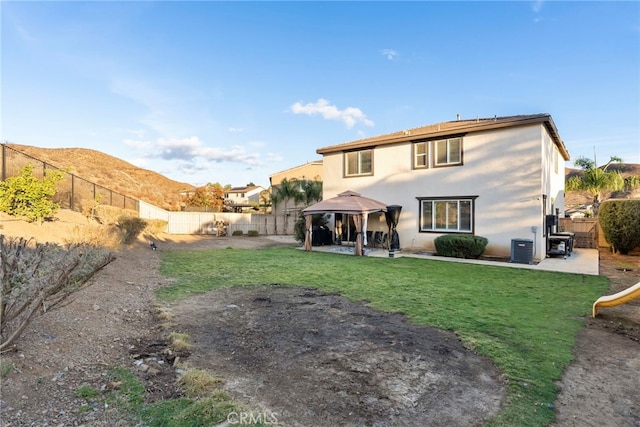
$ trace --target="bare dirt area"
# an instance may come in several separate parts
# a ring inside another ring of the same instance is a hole
[[[624,305],[602,309],[595,318],[589,317],[586,321],[586,328],[580,333],[574,350],[575,360],[567,369],[559,386],[561,390],[556,402],[557,426],[621,426],[640,427],[640,300],[636,300]],[[600,249],[600,274],[609,277],[612,289],[606,294],[612,294],[640,282],[640,254],[636,253],[629,256],[614,254],[605,249]]]
[[[176,324],[190,334],[195,345],[191,353],[179,356],[191,366],[206,368],[226,379],[227,389],[252,408],[274,411],[283,425],[377,425],[479,425],[499,409],[504,399],[502,380],[494,365],[464,349],[452,334],[409,324],[403,316],[377,312],[362,304],[351,303],[341,297],[301,287],[262,286],[218,290],[172,305]],[[172,363],[176,355],[166,354],[167,334],[156,314],[154,291],[171,281],[158,273],[159,258],[144,239],[119,251],[115,260],[93,278],[92,285],[75,294],[66,306],[40,317],[30,325],[14,351],[2,354],[2,363],[14,368],[0,380],[0,426],[127,426],[136,424],[110,407],[91,405],[76,392],[83,385],[106,390],[111,386],[111,368],[122,366],[136,373],[149,391],[149,400],[178,396],[177,378]],[[579,336],[574,352],[576,358],[559,383],[560,393],[556,402],[557,426],[640,426],[640,300],[622,306],[603,310],[596,318],[586,318],[587,327]],[[165,236],[157,241],[158,249],[259,248],[292,243],[265,238],[184,236]],[[0,233],[11,236],[35,237],[40,242],[62,240],[76,224],[87,224],[80,214],[61,212],[60,220],[38,227],[0,216]],[[602,252],[600,264],[601,273],[611,279],[611,293],[640,281],[640,256],[620,256]]]
[[[453,333],[411,325],[403,315],[376,312],[362,304],[354,304],[339,295],[327,294],[311,289],[273,285],[269,286],[223,289],[187,299],[172,309],[180,329],[189,333],[196,346],[188,362],[229,377],[228,387],[249,403],[273,414],[283,425],[300,426],[424,426],[478,425],[498,412],[504,397],[504,385],[500,373],[490,361],[479,357],[463,347]]]

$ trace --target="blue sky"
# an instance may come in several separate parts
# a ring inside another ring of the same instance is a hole
[[[316,148],[434,123],[469,118],[550,112],[572,157],[597,155],[598,164],[615,154],[630,163],[640,163],[640,2],[560,2],[556,1],[448,2],[22,2],[1,0],[1,80],[0,141],[50,148],[93,148],[182,182],[200,185],[210,182],[240,186],[251,182],[268,187],[270,174],[320,158]]]

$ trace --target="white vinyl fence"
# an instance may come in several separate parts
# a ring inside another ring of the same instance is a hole
[[[216,213],[206,212],[174,212],[165,210],[140,200],[140,218],[147,219],[158,219],[167,221],[167,226],[164,231],[169,234],[204,234],[219,235],[221,221],[226,225],[226,234],[231,235],[236,230],[242,230],[244,235],[250,230],[257,230],[260,235],[293,235],[296,218],[295,214],[289,216],[287,230],[284,230],[285,215],[271,215],[244,213],[232,213],[220,212]]]

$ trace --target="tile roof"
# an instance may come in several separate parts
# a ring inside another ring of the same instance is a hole
[[[550,115],[542,112],[542,114],[521,115],[487,118],[479,118],[468,120],[458,120],[438,123],[400,131],[335,145],[320,148],[315,151],[319,154],[325,154],[354,149],[406,142],[424,138],[430,138],[489,130],[514,127],[535,124],[544,124],[551,137],[565,160],[569,160],[570,156],[564,144]]]
[[[262,187],[258,186],[245,186],[241,187],[234,187],[225,191],[225,193],[239,193],[251,191]]]

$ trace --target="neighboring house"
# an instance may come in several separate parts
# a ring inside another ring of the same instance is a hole
[[[316,160],[275,173],[269,176],[272,195],[278,186],[285,178],[289,181],[296,180],[300,182],[309,180],[312,181],[322,181],[323,165],[322,160]],[[293,200],[292,200],[287,202],[287,213],[297,212],[306,206],[295,204]],[[284,206],[273,205],[272,208],[272,212],[279,214],[283,213]]]
[[[402,249],[433,251],[435,238],[444,234],[459,233],[485,236],[489,241],[485,254],[492,256],[509,256],[513,239],[532,240],[534,260],[546,257],[546,214],[564,213],[564,162],[569,160],[569,154],[549,113],[445,122],[317,149],[317,153],[323,155],[323,197],[327,199],[347,190],[352,190],[371,198],[402,207],[397,229]],[[385,229],[384,215],[375,214],[368,217],[368,230]]]
[[[236,212],[249,212],[259,206],[260,202],[260,193],[266,189],[261,186],[247,186],[243,187],[236,187],[226,190],[224,194],[225,203]]]

